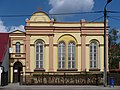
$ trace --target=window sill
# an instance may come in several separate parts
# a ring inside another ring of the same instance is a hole
[[[78,69],[57,69],[57,71],[78,71]]]
[[[89,69],[89,71],[99,71],[101,70],[96,68],[93,68]]]
[[[33,72],[45,72],[45,69],[37,68],[33,70],[35,71]]]

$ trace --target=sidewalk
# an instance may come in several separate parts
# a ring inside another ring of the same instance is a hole
[[[19,85],[19,83],[15,83],[17,84],[9,84],[8,86],[0,87],[0,90],[2,89],[7,90],[120,90],[120,86],[111,87],[107,86],[109,87],[97,86],[87,86],[89,85],[85,86],[87,85],[82,86],[76,85]]]

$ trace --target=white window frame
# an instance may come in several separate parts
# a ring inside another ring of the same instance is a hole
[[[36,44],[36,68],[43,69],[44,68],[44,43],[42,41],[38,41]],[[43,50],[41,50],[41,46],[42,48]],[[38,54],[38,58],[37,56]],[[42,52],[41,53],[41,51],[42,51]]]
[[[66,63],[66,46],[64,42],[62,41],[63,42],[59,42],[58,47],[58,69],[65,69],[66,65],[65,61]]]
[[[20,42],[16,42],[16,53],[20,53]]]
[[[74,42],[70,42],[68,45],[68,69],[75,69],[76,67],[76,53],[75,55],[76,51],[76,46]]]
[[[90,68],[93,69],[97,69],[98,67],[98,46],[97,42],[91,42],[90,47]]]

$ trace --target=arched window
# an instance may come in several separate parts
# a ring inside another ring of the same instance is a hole
[[[20,42],[16,42],[16,53],[20,53]]]
[[[91,42],[90,47],[90,68],[97,68],[98,67],[97,62],[98,64],[98,47],[97,42]]]
[[[60,42],[58,46],[58,68],[61,69],[65,68],[65,64],[66,52],[66,47],[64,42]]]
[[[75,62],[75,47],[76,49],[75,44],[74,42],[70,42],[68,45],[68,68],[75,68],[76,67]]]
[[[43,64],[44,62],[43,61],[44,57],[43,59],[44,53],[44,48],[43,43],[44,42],[40,41],[36,43],[36,68],[40,68],[43,69]]]

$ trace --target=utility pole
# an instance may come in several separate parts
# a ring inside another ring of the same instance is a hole
[[[104,76],[103,74],[104,82],[104,87],[108,86],[107,85],[107,72],[106,59],[106,26],[107,14],[107,10],[106,9],[107,5],[113,0],[107,0],[107,2],[104,8]]]

